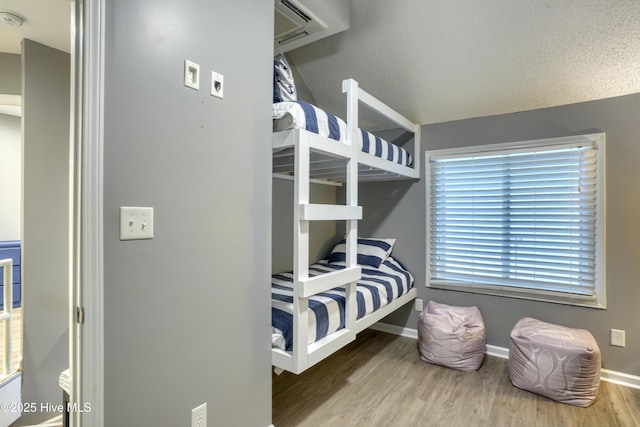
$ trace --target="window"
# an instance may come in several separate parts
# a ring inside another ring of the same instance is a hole
[[[604,169],[605,137],[602,133],[541,140],[430,151],[426,152],[427,220],[427,285],[433,287],[605,308]]]

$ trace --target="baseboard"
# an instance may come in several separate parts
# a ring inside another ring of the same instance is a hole
[[[508,359],[509,357],[509,349],[507,348],[497,346],[493,345],[487,344],[485,353],[488,355],[504,359]]]
[[[640,376],[636,376],[606,369],[601,369],[601,380],[604,381],[620,385],[637,389],[640,389]]]
[[[418,333],[417,329],[406,328],[394,325],[379,322],[370,326],[369,329],[377,330],[379,331],[401,336],[418,340]]]
[[[636,389],[640,389],[640,376],[637,376],[601,368],[601,380],[612,383]],[[418,333],[417,329],[402,327],[378,322],[369,328],[372,329],[413,339],[418,339]],[[509,350],[508,348],[487,344],[485,353],[490,356],[506,359],[509,357]]]

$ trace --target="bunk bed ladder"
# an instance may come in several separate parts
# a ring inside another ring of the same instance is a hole
[[[294,289],[293,308],[293,335],[292,370],[298,374],[355,339],[355,327],[357,314],[356,285],[361,276],[361,268],[357,263],[357,225],[362,216],[362,209],[358,204],[358,145],[354,144],[357,127],[357,122],[351,125],[348,120],[348,133],[347,142],[352,147],[344,154],[347,158],[346,173],[346,205],[319,205],[310,203],[310,160],[311,144],[307,136],[301,136],[295,146],[294,197],[294,251],[293,274]],[[346,220],[346,267],[335,272],[314,277],[309,277],[309,222],[320,220]],[[339,286],[345,286],[345,327],[323,340],[322,345],[308,345],[308,297]],[[349,118],[357,117],[357,94],[351,86],[349,93]]]

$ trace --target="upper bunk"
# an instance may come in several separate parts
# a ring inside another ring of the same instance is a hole
[[[347,94],[347,120],[345,121],[312,105],[294,101],[274,103],[274,132],[272,137],[274,177],[287,179],[292,177],[295,166],[295,147],[301,144],[309,148],[309,175],[313,182],[322,183],[346,183],[346,163],[353,158],[358,164],[358,181],[368,181],[406,179],[420,179],[420,164],[421,126],[412,122],[361,88],[355,80],[347,79],[342,82],[342,92]],[[387,141],[372,133],[359,128],[359,108],[362,104],[379,116],[392,123],[394,128],[390,134],[396,135],[393,142],[402,141],[402,146]]]

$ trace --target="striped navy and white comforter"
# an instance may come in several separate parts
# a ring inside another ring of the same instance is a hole
[[[295,129],[303,129],[337,141],[346,142],[346,123],[341,119],[313,105],[299,101],[287,101],[273,104],[273,132]],[[358,141],[362,151],[401,165],[411,167],[413,163],[412,157],[408,151],[396,145],[390,143],[364,130],[360,129],[358,133]]]
[[[362,265],[362,277],[357,284],[357,320],[386,305],[409,291],[413,285],[413,276],[397,261],[390,257],[377,268]],[[345,321],[345,306],[344,287],[339,287],[309,298],[309,322],[308,343],[314,342],[344,327]],[[292,272],[272,275],[272,346],[289,351],[292,351],[293,321],[293,305]],[[324,260],[310,266],[309,271],[311,276],[345,268],[343,263],[331,264]]]

